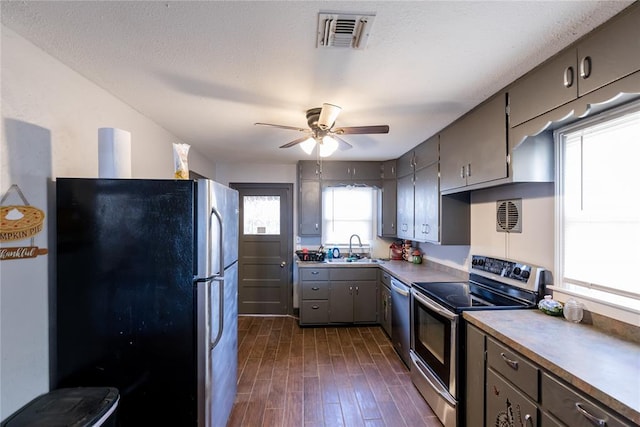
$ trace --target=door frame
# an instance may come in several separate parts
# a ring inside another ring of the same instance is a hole
[[[231,182],[228,186],[239,191],[255,189],[266,190],[270,189],[285,190],[288,194],[288,200],[285,207],[286,213],[285,218],[286,224],[281,224],[281,230],[286,230],[286,244],[287,282],[287,315],[293,315],[293,261],[294,263],[293,254],[294,224],[293,217],[294,210],[293,189],[293,183],[243,183]],[[239,207],[242,211],[243,207],[242,200],[240,200]],[[242,231],[243,227],[241,223],[238,231]],[[239,253],[239,259],[241,258]]]

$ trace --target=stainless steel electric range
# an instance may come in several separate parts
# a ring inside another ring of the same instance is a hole
[[[539,300],[543,297],[545,286],[550,283],[550,273],[543,268],[517,261],[478,255],[473,255],[468,281],[458,282],[414,283],[411,292],[412,331],[410,356],[411,360],[411,377],[414,384],[446,427],[462,426],[464,390],[463,348],[464,342],[464,328],[462,324],[462,312],[466,310],[527,309],[535,308]]]

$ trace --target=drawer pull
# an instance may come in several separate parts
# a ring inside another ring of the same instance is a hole
[[[313,305],[310,307],[314,310],[316,310],[320,308],[319,305]]]
[[[321,288],[317,287],[312,287],[311,289],[315,291],[319,290]]]
[[[319,271],[311,271],[311,274],[314,275],[318,275],[319,273]]]
[[[576,401],[575,406],[579,413],[583,415],[586,418],[592,423],[597,426],[604,427],[606,427],[606,420],[601,419],[591,414],[586,410],[583,408],[581,403]]]
[[[506,353],[501,352],[500,354],[502,358],[508,366],[509,365],[512,369],[517,370],[518,370],[518,362],[510,359],[504,354]]]

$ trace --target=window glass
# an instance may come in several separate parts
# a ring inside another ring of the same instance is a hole
[[[243,196],[243,231],[244,235],[280,235],[280,196]]]
[[[640,157],[640,106],[636,104],[604,117],[560,130],[556,133],[558,161],[556,194],[558,235],[558,256],[556,269],[562,280],[558,285],[571,289],[583,288],[596,290],[601,297],[603,293],[622,297],[615,302],[628,306],[625,298],[640,299],[640,286],[629,272],[640,260],[640,200],[637,189],[637,164]]]
[[[375,189],[370,187],[328,187],[323,190],[323,243],[328,244],[348,244],[351,236],[356,233],[360,238],[363,244],[370,245],[374,237],[374,199]]]

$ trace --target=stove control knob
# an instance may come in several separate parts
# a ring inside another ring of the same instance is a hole
[[[513,274],[517,276],[518,275],[520,275],[522,271],[520,267],[515,267],[513,270]]]
[[[530,277],[530,273],[529,270],[526,270],[522,271],[521,275],[524,279],[528,279]]]

